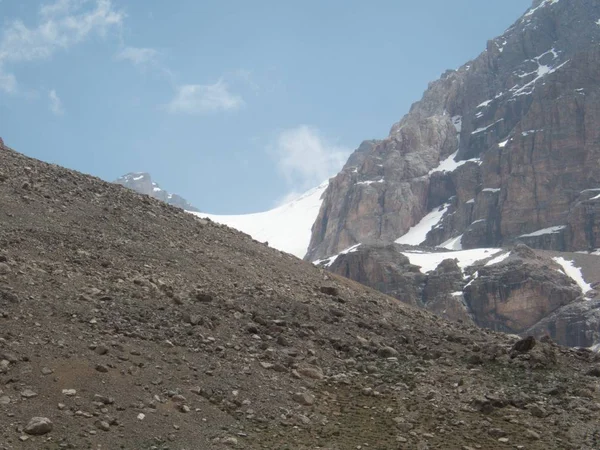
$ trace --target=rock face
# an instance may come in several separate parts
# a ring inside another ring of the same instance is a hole
[[[477,58],[458,69],[448,71],[438,80],[430,84],[421,101],[414,104],[408,114],[392,128],[386,140],[364,142],[339,174],[331,181],[313,231],[307,259],[314,260],[335,254],[357,243],[391,242],[403,235],[432,209],[444,203],[451,204],[438,227],[426,239],[427,245],[438,245],[449,239],[461,236],[464,248],[505,245],[527,235],[554,227],[552,238],[525,238],[528,244],[556,250],[586,250],[600,246],[600,45],[600,4],[595,0],[537,0],[529,11],[501,36],[488,42],[486,50]]]
[[[122,185],[139,193],[153,197],[173,206],[189,211],[199,212],[200,211],[182,197],[176,194],[172,194],[160,188],[158,184],[152,180],[150,174],[141,172],[133,172],[122,176],[115,181],[115,183]]]
[[[396,244],[363,245],[349,253],[340,255],[327,267],[330,271],[354,280],[392,296],[408,304],[426,309],[445,319],[473,324],[493,330],[517,334],[532,334],[539,337],[547,335],[560,344],[576,346],[591,346],[598,342],[600,335],[600,305],[597,300],[585,299],[580,288],[549,256],[540,254],[522,244],[503,252],[507,257],[496,260],[488,257],[462,270],[455,259],[445,259],[433,270],[425,274],[415,265],[411,264],[406,254],[416,249]]]

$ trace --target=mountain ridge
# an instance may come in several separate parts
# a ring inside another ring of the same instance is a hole
[[[130,172],[113,181],[116,183],[122,185],[139,193],[153,197],[165,202],[166,203],[188,211],[199,212],[199,209],[192,205],[184,198],[176,194],[170,193],[162,189],[159,184],[153,181],[151,175],[145,172]]]

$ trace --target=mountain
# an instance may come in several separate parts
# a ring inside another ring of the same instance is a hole
[[[484,52],[458,69],[446,71],[439,80],[430,83],[423,96],[383,140],[364,141],[338,175],[331,179],[314,226],[306,259],[404,301],[450,319],[512,333],[547,335],[565,345],[593,347],[600,342],[600,271],[600,87],[600,3],[596,0],[535,0],[531,8],[502,35],[489,41]]]
[[[590,351],[561,348],[550,341],[525,340],[468,325],[449,322],[252,240],[247,235],[111,183],[38,161],[0,147],[0,411],[7,420],[0,421],[1,448],[30,450],[46,448],[205,449],[426,448],[510,448],[523,445],[530,449],[599,448],[597,424],[600,420],[597,357]]]
[[[179,195],[170,193],[162,189],[156,182],[152,181],[150,174],[142,172],[132,172],[118,178],[115,183],[122,185],[139,193],[153,197],[173,206],[175,206],[188,211],[198,212],[199,210],[189,203],[189,202]]]
[[[449,204],[438,225],[426,236],[426,245],[439,245],[451,239],[459,239],[463,248],[492,247],[522,241],[533,247],[564,251],[585,251],[600,247],[600,33],[600,3],[595,0],[539,0],[501,36],[489,41],[483,54],[458,69],[445,72],[440,79],[430,84],[422,99],[413,105],[407,115],[392,127],[387,139],[364,143],[339,174],[331,180],[313,231],[307,259],[312,261],[333,255],[358,243],[391,242],[403,236],[425,216],[442,205]]]
[[[214,221],[231,227],[246,233],[261,242],[267,242],[272,247],[292,254],[302,259],[306,254],[311,235],[311,228],[316,218],[322,203],[322,196],[329,183],[325,182],[319,186],[308,191],[296,199],[271,210],[265,212],[241,215],[217,215],[201,213],[195,213],[198,217],[208,218]]]

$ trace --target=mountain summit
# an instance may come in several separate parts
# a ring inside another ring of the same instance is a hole
[[[445,318],[521,335],[549,336],[561,344],[579,347],[597,347],[600,342],[600,124],[600,3],[596,0],[536,0],[530,9],[500,36],[488,42],[485,51],[456,70],[447,70],[391,129],[388,137],[380,141],[366,141],[357,149],[337,176],[330,180],[313,230],[306,259],[413,305],[425,308]]]
[[[198,212],[199,210],[188,202],[188,201],[179,195],[170,193],[162,189],[156,182],[152,181],[150,174],[143,172],[131,172],[118,178],[115,183],[122,185],[139,193],[153,197],[173,206],[175,206],[188,211]]]
[[[600,5],[597,0],[539,0],[502,35],[489,41],[483,53],[457,70],[449,70],[429,86],[422,98],[401,121],[394,125],[385,140],[366,142],[331,182],[325,194],[324,202],[314,227],[307,260],[323,259],[359,243],[382,241],[391,242],[403,236],[427,215],[443,205],[448,205],[436,226],[426,235],[425,243],[437,246],[453,238],[464,248],[492,247],[521,240],[533,247],[556,250],[587,250],[600,247]]]

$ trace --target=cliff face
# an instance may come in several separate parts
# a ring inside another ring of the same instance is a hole
[[[600,246],[600,195],[600,160],[600,3],[594,0],[546,0],[535,2],[530,10],[501,36],[488,42],[487,48],[479,57],[456,70],[447,71],[440,79],[430,84],[423,97],[400,122],[394,125],[385,140],[364,142],[341,172],[331,181],[313,231],[307,259],[314,260],[335,254],[357,243],[391,242],[402,236],[431,210],[445,203],[450,205],[437,228],[428,234],[425,243],[436,246],[451,238],[460,238],[463,248],[502,245],[554,226],[553,232],[523,238],[529,245],[560,250],[585,250]]]

